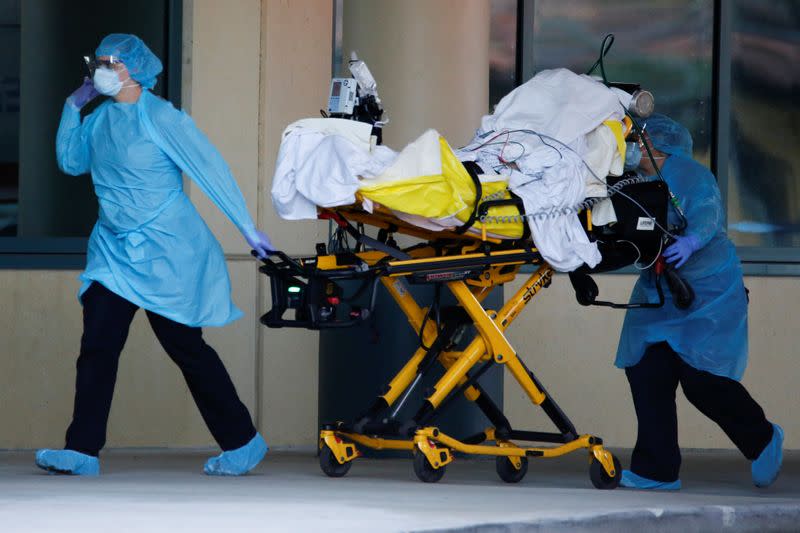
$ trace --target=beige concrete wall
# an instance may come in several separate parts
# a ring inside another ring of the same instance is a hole
[[[326,239],[327,225],[311,222],[284,222],[276,216],[271,206],[270,189],[281,134],[285,126],[298,119],[318,115],[319,108],[325,106],[330,75],[332,32],[332,3],[327,0],[276,1],[272,0],[237,0],[224,3],[212,0],[185,1],[184,40],[184,98],[199,126],[205,130],[227,159],[241,187],[257,225],[269,234],[276,246],[291,254],[313,253],[315,243]],[[258,318],[270,305],[267,279],[258,273],[238,232],[198,189],[189,185],[192,198],[214,232],[219,236],[230,259],[240,265],[240,274],[254,305],[243,320],[253,327],[246,336],[230,331],[239,357],[252,363],[248,380],[255,388],[255,409],[253,413],[257,425],[273,447],[314,446],[317,427],[317,362],[318,334],[303,330],[269,330],[258,324]]]
[[[633,447],[636,435],[636,421],[625,373],[612,365],[625,311],[581,307],[575,301],[569,280],[564,275],[557,275],[551,287],[537,296],[508,332],[509,338],[527,364],[574,422],[578,431],[599,434],[610,446]],[[750,277],[745,282],[751,291],[750,320],[750,363],[743,382],[753,396],[762,406],[770,419],[781,424],[785,428],[787,448],[800,448],[800,417],[795,407],[800,404],[800,394],[794,382],[800,373],[800,355],[796,346],[797,321],[791,312],[792,303],[800,297],[800,282],[795,278],[766,278]],[[693,448],[731,448],[732,444],[720,429],[705,418],[679,394],[678,407],[680,445]],[[507,375],[505,387],[505,406],[512,423],[530,428],[540,425],[549,429],[549,423],[537,408],[533,408],[511,377]],[[603,298],[623,302],[627,300],[635,280],[634,276],[606,275],[596,277]],[[506,295],[512,294],[522,282],[521,278],[506,286]]]
[[[376,78],[391,121],[385,130],[386,143],[398,147],[431,126],[440,130],[455,146],[468,140],[488,106],[488,57],[488,6],[483,0],[457,1],[393,0],[344,0],[343,54],[347,57],[353,48],[366,60]],[[612,366],[624,312],[578,306],[569,283],[564,276],[558,276],[550,289],[538,296],[508,332],[516,348],[582,432],[594,432],[604,437],[611,446],[632,447],[635,441],[635,417],[624,372]],[[785,425],[788,447],[799,447],[800,417],[793,408],[800,394],[791,384],[800,369],[800,355],[794,345],[794,320],[788,310],[800,293],[800,284],[793,278],[747,279],[754,299],[751,308],[751,364],[744,381],[755,398],[761,402],[770,417]],[[704,419],[681,395],[679,405],[681,445],[699,448],[732,447],[722,432]],[[522,427],[550,429],[550,423],[507,375],[505,390],[505,408],[512,422]],[[604,296],[617,301],[627,301],[634,277],[611,275],[597,278]],[[522,277],[505,288],[509,296],[522,284]],[[453,35],[469,35],[469,39],[455,39]]]
[[[80,307],[76,298],[78,288],[77,271],[22,271],[0,270],[0,319],[2,338],[0,360],[0,448],[28,448],[63,445],[64,433],[71,417],[75,377],[75,365],[82,331]],[[139,311],[131,328],[129,339],[122,354],[116,391],[109,424],[108,445],[112,447],[130,446],[185,447],[208,446],[213,443],[177,369],[157,342],[143,313]],[[254,348],[255,324],[246,318],[224,328],[208,328],[205,335],[208,342],[219,351],[245,404],[252,410],[255,406],[255,352]],[[235,300],[250,318],[255,315],[255,299],[247,273],[250,267],[237,262],[229,262]]]
[[[252,214],[279,244],[294,252],[311,251],[318,235],[316,225],[280,224],[270,216],[269,188],[280,129],[291,119],[316,113],[324,98],[330,72],[331,42],[331,2],[301,2],[188,0],[184,4],[183,102],[198,124],[220,150],[236,176]],[[81,310],[74,293],[78,290],[77,271],[5,271],[0,271],[0,347],[0,448],[29,448],[60,445],[71,414],[77,352],[81,333]],[[261,278],[238,231],[189,180],[186,189],[226,251],[235,300],[246,317],[224,328],[208,328],[205,336],[225,362],[242,397],[272,445],[313,445],[316,426],[316,335],[306,332],[270,332],[257,323],[266,306]],[[109,427],[108,446],[207,446],[214,445],[178,372],[156,341],[142,312],[135,320],[122,359]],[[296,50],[293,29],[311,32],[315,35]],[[289,85],[264,91],[262,80],[295,80]],[[263,37],[262,24],[269,25],[272,40]],[[300,86],[312,87],[316,92],[301,93]],[[259,347],[269,360],[262,365]],[[271,45],[268,54],[262,54],[262,46]],[[261,99],[269,96],[269,103],[261,106]]]
[[[303,0],[285,1],[263,0],[261,15],[261,55],[260,155],[259,222],[269,232],[277,246],[288,253],[313,255],[314,243],[327,240],[327,225],[315,222],[283,222],[272,209],[269,193],[281,134],[286,125],[298,119],[319,116],[319,109],[325,107],[331,71],[332,41],[332,2],[325,0]],[[279,446],[302,447],[315,446],[317,438],[317,394],[318,334],[310,331],[290,329],[268,330],[262,328],[259,343],[260,412],[259,423],[271,444]],[[262,309],[266,309],[270,291],[264,277],[260,282],[259,299]]]
[[[0,271],[0,321],[3,341],[0,362],[0,448],[60,446],[71,414],[74,390],[75,366],[81,332],[81,310],[75,296],[79,286],[76,271]],[[223,10],[218,2],[187,2],[187,35],[195,38],[184,47],[188,68],[186,101],[194,104],[194,117],[223,153],[236,174],[254,214],[258,174],[257,127],[258,75],[252,75],[259,56],[259,2],[229,2]],[[207,446],[213,443],[177,370],[156,341],[142,312],[135,319],[120,365],[118,383],[110,419],[108,446]],[[225,362],[244,402],[254,411],[256,407],[256,274],[253,262],[230,255],[228,263],[235,300],[247,317],[227,327],[207,329],[206,337]],[[246,252],[235,229],[189,184],[188,191],[229,254]],[[239,50],[238,54],[228,53],[222,43],[233,43]],[[238,99],[231,99],[228,87],[240,87]]]
[[[193,0],[185,3],[183,49],[183,75],[182,94],[183,106],[226,159],[247,201],[251,215],[255,221],[258,207],[259,163],[259,70],[261,29],[259,20],[261,0],[237,0],[225,2],[210,0]],[[199,188],[187,180],[186,189],[201,214],[220,241],[227,254],[249,254],[249,249],[237,229],[202,192]]]
[[[436,129],[455,146],[461,146],[471,139],[481,116],[488,111],[489,33],[490,9],[488,0],[344,0],[343,5],[343,55],[347,60],[353,50],[366,61],[378,83],[378,91],[386,109],[390,122],[384,131],[384,143],[398,149],[430,128]]]
[[[314,115],[325,103],[330,72],[331,4],[328,0],[280,1],[276,0],[186,0],[184,25],[184,101],[199,125],[219,147],[240,182],[252,214],[280,247],[294,253],[311,253],[313,243],[326,237],[324,225],[279,221],[270,206],[269,192],[280,132],[291,120]],[[60,445],[71,411],[75,363],[81,332],[80,309],[75,298],[77,271],[0,271],[0,448],[28,448]],[[267,288],[234,227],[189,183],[190,194],[225,247],[236,300],[247,316],[229,327],[208,329],[207,340],[217,348],[260,429],[274,446],[310,447],[315,441],[317,405],[317,335],[308,331],[268,330],[256,322],[267,305]],[[386,133],[400,144],[428,127],[436,127],[457,144],[470,136],[488,100],[485,82],[488,62],[460,52],[431,28],[402,40],[390,29],[401,20],[408,28],[426,7],[434,12],[423,20],[469,26],[471,39],[457,45],[487,49],[474,43],[489,36],[479,24],[488,2],[470,0],[473,11],[452,8],[447,2],[403,2],[348,0],[344,8],[359,5],[378,20],[397,46],[372,58],[360,49],[378,79],[393,121]],[[552,287],[539,295],[508,332],[513,344],[581,431],[598,433],[612,446],[632,446],[635,435],[635,420],[624,373],[612,367],[623,312],[578,307],[566,278],[558,275]],[[109,446],[205,446],[213,444],[177,370],[162,352],[141,313],[135,321],[123,356],[109,430]],[[788,448],[800,448],[799,394],[795,384],[800,368],[793,303],[800,295],[797,278],[747,278],[753,300],[750,309],[751,361],[744,382],[772,419],[785,425]],[[679,408],[681,445],[688,447],[731,447],[726,437],[681,399]],[[522,427],[547,422],[507,380],[506,406],[510,419]],[[633,282],[632,276],[604,276],[597,278],[603,295],[619,301],[626,300]],[[398,90],[404,76],[426,90],[416,96]],[[449,69],[464,78],[428,76]],[[405,76],[398,64],[415,68],[413,76]],[[518,281],[505,288],[508,295],[522,282]],[[469,11],[452,20],[444,14]],[[442,53],[411,54],[434,49]]]

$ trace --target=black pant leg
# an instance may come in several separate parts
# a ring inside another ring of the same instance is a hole
[[[685,362],[680,361],[680,381],[687,399],[702,413],[720,426],[726,434],[748,460],[755,460],[773,437],[773,426],[766,418],[763,410],[747,391],[742,384],[732,379],[696,369]]]
[[[249,442],[255,436],[256,431],[247,408],[240,400],[230,377],[218,355],[203,339],[201,328],[189,327],[148,311],[147,315],[153,330],[161,344],[170,357],[179,367],[202,416],[212,435],[223,450],[230,450],[238,448]]]
[[[96,456],[105,444],[107,425],[116,379],[119,358],[127,338],[130,324],[138,307],[112,292],[95,281],[82,296],[84,328],[78,360],[73,419],[67,431],[65,448],[90,455]]]
[[[670,482],[678,480],[681,461],[681,456],[678,444],[678,434],[675,395],[679,379],[677,357],[667,343],[661,343],[649,347],[642,359],[637,365],[625,369],[631,390],[638,423],[637,441],[633,451],[630,468],[635,474],[657,481]]]

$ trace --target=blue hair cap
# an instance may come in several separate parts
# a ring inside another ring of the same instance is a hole
[[[102,40],[95,53],[96,57],[105,56],[112,56],[119,57],[127,69],[132,79],[138,82],[143,88],[152,89],[156,84],[156,77],[163,69],[162,63],[140,38],[131,34],[110,34]]]
[[[672,155],[676,155],[680,154],[691,158],[693,143],[691,135],[685,127],[667,116],[660,114],[654,114],[643,121],[643,126],[651,141],[654,147],[660,151]]]

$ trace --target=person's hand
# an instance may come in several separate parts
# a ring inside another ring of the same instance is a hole
[[[76,107],[80,109],[92,100],[99,95],[99,94],[95,88],[92,80],[85,76],[83,84],[68,97],[68,100]]]
[[[668,263],[675,263],[676,268],[682,267],[695,251],[701,247],[699,239],[693,235],[679,236],[675,237],[674,243],[667,248],[663,255]]]
[[[251,234],[245,235],[245,237],[249,245],[256,253],[259,259],[266,259],[269,253],[275,251],[275,249],[267,235],[259,230],[255,229]]]

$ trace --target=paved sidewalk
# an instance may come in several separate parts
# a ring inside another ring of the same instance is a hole
[[[119,450],[104,453],[101,478],[54,477],[34,468],[32,452],[0,452],[0,529],[5,533],[23,531],[84,532],[171,531],[347,531],[351,532],[408,531],[518,532],[537,531],[719,531],[797,531],[800,523],[800,453],[788,453],[780,479],[768,490],[755,489],[749,480],[749,463],[732,452],[685,452],[682,479],[685,489],[676,493],[655,493],[625,490],[599,491],[590,486],[586,456],[576,454],[559,459],[531,461],[527,477],[519,485],[508,485],[497,479],[493,461],[456,460],[438,484],[423,484],[414,477],[410,460],[358,460],[346,478],[328,479],[320,471],[315,457],[305,454],[273,453],[250,475],[240,478],[216,478],[203,475],[202,465],[209,452]],[[626,452],[620,456],[627,465]]]

